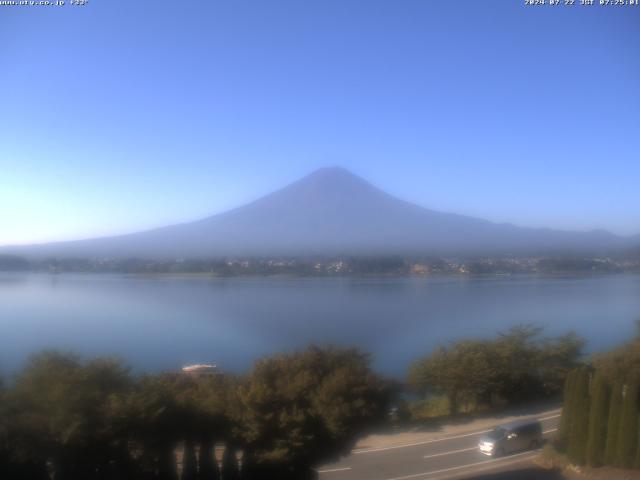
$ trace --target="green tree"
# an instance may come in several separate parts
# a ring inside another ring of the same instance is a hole
[[[578,365],[584,341],[574,333],[555,338],[541,338],[542,329],[531,325],[520,325],[500,334],[496,340],[465,340],[454,343],[447,347],[439,347],[432,354],[413,363],[409,370],[408,383],[415,390],[424,394],[439,393],[447,396],[452,414],[457,412],[461,403],[491,404],[497,398],[513,403],[561,393],[567,374]]]
[[[541,328],[530,325],[519,325],[499,335],[498,339],[493,343],[497,361],[496,369],[497,373],[496,385],[495,389],[498,395],[512,403],[539,397],[542,392],[542,383],[540,378],[541,366],[541,353],[540,338]]]
[[[624,468],[632,468],[634,464],[638,442],[638,384],[634,382],[625,387],[619,431],[616,461],[617,465]]]
[[[563,403],[562,414],[558,430],[558,440],[561,446],[566,449],[569,440],[571,429],[573,409],[573,403],[575,396],[575,383],[578,373],[578,369],[570,371],[565,381],[565,385],[563,397]]]
[[[188,435],[195,443],[199,443],[201,453],[199,457],[199,471],[202,478],[213,480],[220,478],[220,472],[217,464],[214,460],[213,447],[216,442],[237,443],[238,439],[234,436],[237,431],[236,424],[242,420],[242,410],[236,392],[239,386],[239,379],[231,375],[223,374],[194,377],[183,377],[177,394],[179,401],[191,407],[195,413],[193,425],[190,429]]]
[[[389,401],[385,383],[369,370],[369,357],[353,349],[322,348],[311,347],[305,351],[286,355],[279,355],[259,361],[238,391],[238,400],[241,405],[242,417],[237,426],[237,435],[254,462],[254,469],[259,468],[262,473],[258,478],[310,478],[314,476],[312,467],[322,462],[334,460],[351,450],[360,432],[385,418]]]
[[[0,377],[0,478],[8,478],[10,473],[11,473],[9,469],[11,457],[10,450],[10,445],[7,422],[6,401],[6,394],[3,383]]]
[[[610,382],[620,381],[627,384],[635,382],[640,382],[640,319],[636,323],[638,332],[632,340],[619,347],[607,352],[595,355],[593,359],[593,364],[596,369],[603,372]]]
[[[492,361],[489,346],[485,341],[466,340],[452,344],[449,348],[439,347],[429,356],[416,362],[410,367],[408,380],[413,389],[424,394],[433,393],[445,394],[449,401],[450,414],[456,414],[462,402],[475,402],[480,398],[486,398],[494,385],[495,374],[492,370]]]
[[[605,447],[604,462],[607,465],[612,465],[616,463],[616,459],[618,448],[618,441],[623,401],[623,384],[620,382],[616,382],[612,388],[611,398],[609,406],[609,412],[607,424],[607,434]]]
[[[51,465],[57,479],[96,478],[112,475],[126,476],[129,467],[126,445],[114,428],[113,420],[109,414],[109,403],[116,397],[126,395],[131,385],[128,369],[113,359],[96,359],[85,363],[74,355],[49,351],[31,357],[25,369],[17,376],[15,384],[8,394],[8,415],[11,419],[9,429],[12,433],[13,455],[42,471],[46,462]]]
[[[539,372],[543,390],[546,395],[553,395],[561,392],[563,388],[565,380],[570,372],[579,366],[579,363],[585,343],[584,339],[574,332],[569,333],[553,338],[549,338],[542,340],[539,352]]]
[[[15,416],[18,411],[11,403],[10,393],[0,381],[0,478],[16,480],[48,480],[49,477],[44,464],[40,457],[33,457],[33,451],[24,443],[25,435],[18,427]]]
[[[579,365],[584,340],[573,332],[559,337],[543,338],[541,334],[543,328],[525,324],[516,326],[501,334],[495,341],[491,342],[492,350],[495,354],[495,364],[493,369],[496,374],[494,382],[496,394],[511,403],[520,402],[561,393],[568,373]]]
[[[578,370],[575,382],[573,395],[570,431],[567,453],[571,461],[577,464],[581,465],[585,463],[586,450],[588,433],[589,409],[590,405],[589,391],[590,373],[587,368],[582,368]]]
[[[133,450],[138,451],[137,460],[138,466],[145,474],[159,480],[177,480],[177,470],[175,452],[178,445],[186,436],[191,419],[189,414],[176,398],[174,378],[166,375],[146,375],[138,380],[133,391],[125,398],[112,406],[114,415],[119,421],[119,428],[126,433]]]
[[[604,462],[604,455],[606,438],[609,407],[609,402],[611,398],[611,391],[606,379],[601,372],[596,372],[593,383],[591,407],[589,416],[588,431],[588,438],[586,456],[587,463],[591,466],[601,466]]]

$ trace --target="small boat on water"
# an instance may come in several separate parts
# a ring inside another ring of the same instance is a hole
[[[217,374],[218,372],[216,364],[194,364],[190,365],[186,365],[182,367],[182,372],[186,374],[197,375],[208,375]]]

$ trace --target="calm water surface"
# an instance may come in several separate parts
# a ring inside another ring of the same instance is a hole
[[[69,349],[87,355],[118,354],[137,370],[175,369],[186,363],[215,362],[223,369],[236,372],[248,369],[256,358],[270,353],[302,347],[312,342],[359,346],[373,355],[373,366],[380,372],[400,376],[412,360],[430,351],[435,345],[464,337],[489,337],[517,323],[532,323],[543,326],[550,335],[574,329],[587,338],[589,351],[610,347],[629,338],[634,332],[633,320],[640,317],[640,276],[619,275],[570,278],[524,276],[473,278],[453,277],[431,278],[243,278],[221,279],[171,276],[159,277],[77,274],[0,274],[0,369],[6,373],[18,369],[28,355],[43,348]]]

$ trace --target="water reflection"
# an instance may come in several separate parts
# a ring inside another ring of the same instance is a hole
[[[179,276],[141,276],[74,274],[0,274],[0,365],[6,369],[16,369],[28,354],[43,347],[67,348],[90,355],[119,354],[138,369],[158,370],[201,361],[213,361],[230,371],[244,370],[259,356],[282,350],[290,350],[312,342],[357,345],[374,355],[374,367],[386,374],[402,375],[408,363],[440,343],[467,336],[488,337],[517,323],[533,323],[544,326],[550,335],[574,329],[590,339],[589,349],[604,348],[621,341],[633,331],[632,321],[640,315],[640,276],[613,276],[568,278],[524,276],[520,277],[360,278],[218,278]]]

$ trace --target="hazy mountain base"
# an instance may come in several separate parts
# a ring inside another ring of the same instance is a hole
[[[3,247],[0,252],[32,258],[120,258],[137,257],[146,259],[205,258],[227,256],[383,255],[538,255],[561,254],[606,256],[640,247],[640,237],[623,238],[604,231],[576,232],[546,229],[521,228],[510,224],[500,224],[466,216],[435,211],[395,198],[342,168],[324,168],[282,189],[241,207],[197,221],[123,236],[26,246]]]

